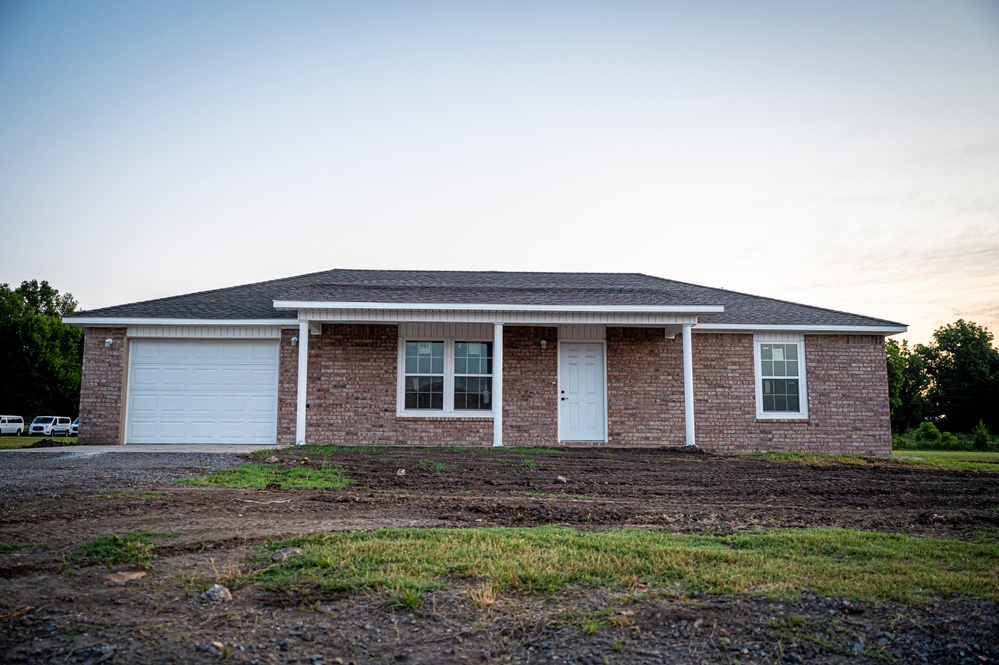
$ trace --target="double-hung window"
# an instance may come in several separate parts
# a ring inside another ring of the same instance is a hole
[[[468,340],[446,338],[442,339],[401,339],[400,344],[400,381],[398,411],[399,415],[432,417],[446,415],[457,415],[473,417],[490,417],[492,413],[492,353],[493,345],[491,341]]]
[[[756,389],[757,417],[761,419],[804,419],[808,418],[805,372],[805,353],[803,336],[782,335],[771,338],[759,336],[755,339]]]

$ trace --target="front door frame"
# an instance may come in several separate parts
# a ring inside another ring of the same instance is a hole
[[[589,340],[559,341],[558,346],[557,373],[557,385],[556,398],[558,439],[560,443],[566,441],[581,441],[577,439],[568,439],[563,437],[561,396],[563,356],[565,345],[598,345],[602,347],[602,360],[603,370],[602,374],[603,386],[603,430],[601,439],[581,440],[596,443],[608,443],[608,407],[609,401],[607,375],[607,348],[606,339],[601,340]]]

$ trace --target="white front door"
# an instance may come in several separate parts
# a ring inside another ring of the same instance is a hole
[[[604,349],[603,343],[577,343],[559,342],[560,359],[559,388],[560,409],[559,414],[559,441],[606,441],[606,415]]]

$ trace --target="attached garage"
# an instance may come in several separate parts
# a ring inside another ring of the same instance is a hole
[[[277,340],[215,339],[200,340],[154,339],[132,339],[130,343],[128,359],[125,442],[135,444],[232,443],[273,445],[277,439],[278,370],[279,345]]]

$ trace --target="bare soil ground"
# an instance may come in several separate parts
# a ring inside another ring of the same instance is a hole
[[[561,456],[508,450],[391,449],[338,451],[328,459],[306,459],[298,449],[278,452],[279,466],[331,463],[343,469],[353,484],[338,490],[209,488],[178,485],[170,481],[245,462],[233,456],[146,454],[3,453],[0,465],[0,544],[27,546],[0,556],[0,662],[158,663],[211,661],[332,663],[445,662],[954,662],[999,662],[999,607],[991,601],[957,598],[919,607],[849,602],[809,595],[782,601],[751,595],[678,599],[603,588],[540,598],[505,595],[488,608],[473,606],[461,581],[427,596],[420,612],[392,610],[379,595],[338,599],[307,607],[283,606],[251,586],[237,591],[231,603],[206,603],[197,597],[204,581],[224,577],[256,543],[290,534],[400,526],[470,527],[557,524],[589,529],[635,527],[689,533],[722,533],[753,528],[836,527],[959,539],[994,538],[999,525],[999,474],[919,468],[886,459],[869,466],[801,466],[752,457],[724,457],[664,450],[571,449]],[[122,586],[109,583],[104,566],[74,567],[65,563],[76,547],[100,535],[167,531],[177,537],[159,541],[149,576]],[[588,616],[614,619],[594,632],[584,628]]]

